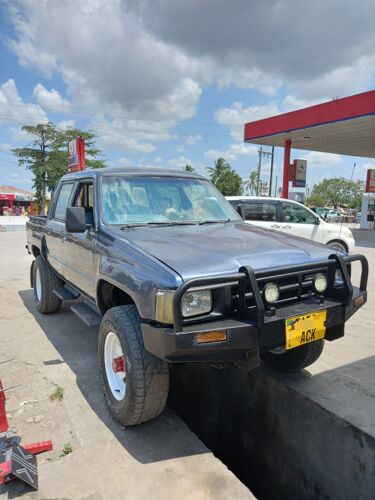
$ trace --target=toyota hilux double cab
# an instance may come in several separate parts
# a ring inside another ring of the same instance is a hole
[[[158,416],[165,406],[168,393],[170,364],[182,362],[200,362],[224,365],[234,363],[249,369],[259,366],[260,358],[277,369],[289,371],[301,370],[317,360],[322,351],[325,340],[332,341],[344,336],[344,324],[367,300],[368,261],[361,255],[348,255],[312,241],[247,224],[210,182],[196,173],[158,169],[130,169],[104,168],[65,175],[59,182],[52,199],[48,216],[31,217],[27,225],[27,249],[34,257],[31,268],[31,281],[38,310],[44,314],[56,313],[64,303],[89,326],[99,327],[98,350],[100,371],[105,398],[114,417],[124,426],[136,425]],[[351,283],[351,265],[355,260],[361,263],[361,279],[358,287]]]

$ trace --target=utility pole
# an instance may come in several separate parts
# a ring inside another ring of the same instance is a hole
[[[276,179],[275,186],[274,195],[276,198],[277,194],[277,188],[278,180],[278,176],[276,176],[276,177],[275,181]]]

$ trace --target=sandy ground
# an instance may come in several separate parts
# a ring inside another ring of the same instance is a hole
[[[25,232],[0,233],[0,361],[12,360],[0,365],[0,376],[5,386],[22,385],[8,393],[7,409],[10,424],[22,437],[23,443],[52,439],[54,444],[53,452],[39,455],[39,491],[35,492],[16,480],[0,490],[0,495],[9,493],[9,498],[68,499],[237,499],[254,498],[245,486],[212,454],[171,410],[166,410],[157,420],[135,428],[124,429],[112,420],[105,405],[98,379],[97,358],[97,329],[88,328],[66,308],[53,315],[42,315],[37,312],[29,282],[29,269],[32,258],[25,252]],[[64,388],[63,400],[51,400],[50,396],[58,387]],[[63,455],[63,446],[72,448],[71,454]]]

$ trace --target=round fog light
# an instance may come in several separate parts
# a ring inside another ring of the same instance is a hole
[[[275,303],[279,299],[280,293],[279,288],[276,284],[271,282],[267,284],[264,288],[264,296],[267,302],[270,303]]]
[[[325,275],[321,273],[317,273],[314,279],[314,286],[317,292],[322,293],[327,289],[328,284],[327,279]]]

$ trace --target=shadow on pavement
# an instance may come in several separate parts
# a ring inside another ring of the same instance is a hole
[[[40,314],[35,305],[32,289],[18,292],[26,308],[35,318],[49,340],[60,354],[62,361],[58,359],[44,359],[44,365],[54,365],[66,362],[76,375],[76,382],[81,392],[93,410],[118,440],[135,459],[144,464],[181,457],[207,453],[207,448],[196,438],[187,440],[187,428],[175,415],[171,410],[166,409],[161,416],[153,421],[138,426],[125,429],[112,419],[105,403],[99,379],[97,356],[97,328],[87,328],[69,309],[63,307],[60,312],[50,315]]]

